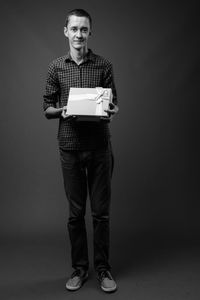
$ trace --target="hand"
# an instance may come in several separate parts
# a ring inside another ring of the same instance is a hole
[[[116,105],[113,103],[109,103],[109,109],[105,110],[104,111],[108,113],[108,116],[105,116],[101,117],[101,120],[108,122],[112,121],[112,120],[114,116],[118,111],[119,110],[117,105]]]
[[[67,112],[67,106],[64,106],[62,109],[61,117],[62,115],[63,119],[66,119],[70,121],[71,120],[73,120],[77,117],[73,115],[68,115]]]
[[[112,115],[115,115],[118,111],[119,110],[117,105],[116,105],[113,103],[109,103],[109,109],[103,111],[107,112],[109,117]]]

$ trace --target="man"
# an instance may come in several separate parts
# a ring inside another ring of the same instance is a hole
[[[60,155],[64,181],[64,187],[69,203],[69,214],[68,227],[71,245],[72,266],[75,270],[67,282],[65,287],[69,290],[76,290],[80,288],[87,278],[89,265],[85,219],[86,199],[88,190],[90,198],[91,210],[93,219],[94,241],[94,265],[101,288],[104,292],[111,292],[116,290],[117,286],[110,272],[111,268],[109,262],[109,216],[111,192],[111,179],[113,167],[113,158],[110,140],[109,123],[112,118],[118,111],[115,85],[113,79],[112,64],[102,57],[93,53],[88,47],[88,39],[91,34],[92,22],[90,15],[85,11],[81,9],[76,9],[68,13],[64,30],[64,35],[69,39],[69,54],[54,60],[49,66],[46,88],[43,105],[46,117],[49,119],[54,118],[59,118],[59,125],[58,136]],[[91,121],[80,121],[75,117],[67,114],[67,104],[70,87],[94,88],[96,87],[111,88],[113,93],[113,102],[107,111],[109,117],[102,117],[99,122]]]

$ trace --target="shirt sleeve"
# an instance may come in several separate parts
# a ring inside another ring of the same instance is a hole
[[[44,111],[49,107],[56,107],[56,103],[58,102],[60,95],[60,88],[58,79],[54,64],[52,62],[49,66],[47,75],[46,84],[45,94],[43,96],[43,107]]]
[[[117,93],[114,80],[113,68],[111,63],[107,65],[106,65],[105,69],[104,78],[104,88],[110,88],[112,89],[113,97],[113,102],[116,106],[118,104],[117,95]]]

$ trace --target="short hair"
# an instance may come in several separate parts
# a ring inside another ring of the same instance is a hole
[[[67,26],[69,21],[69,17],[73,15],[76,16],[81,17],[85,17],[89,19],[90,27],[91,29],[92,25],[92,19],[89,13],[86,11],[82,9],[74,9],[70,11],[69,11],[66,17],[65,26],[66,28]]]

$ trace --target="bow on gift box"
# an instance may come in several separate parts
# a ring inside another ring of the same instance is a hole
[[[101,115],[103,112],[103,100],[110,100],[106,97],[107,95],[108,94],[107,90],[104,89],[100,87],[97,87],[96,90],[97,91],[97,95],[95,99],[95,100],[98,105],[96,106],[96,110],[95,114],[97,115]],[[105,97],[103,97],[104,95]]]

